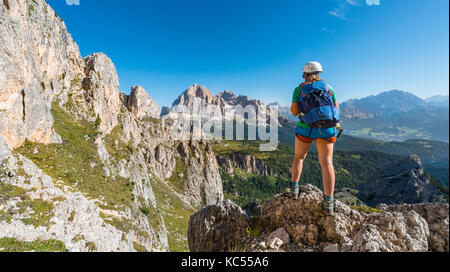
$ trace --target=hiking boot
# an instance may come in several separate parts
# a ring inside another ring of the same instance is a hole
[[[323,203],[323,207],[325,214],[330,216],[334,216],[334,200],[331,196],[331,198],[324,195]]]
[[[285,193],[286,193],[294,197],[295,200],[298,200],[300,192],[299,183],[295,183],[291,182],[291,186],[290,187],[286,189]]]

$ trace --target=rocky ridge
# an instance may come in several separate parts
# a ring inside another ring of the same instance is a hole
[[[229,201],[210,206],[192,215],[189,224],[189,246],[192,251],[252,251],[256,252],[267,251],[280,251],[313,252],[321,251],[334,252],[409,252],[448,251],[448,204],[419,204],[412,206],[385,206],[378,210],[356,210],[336,200],[336,213],[334,217],[325,215],[322,208],[322,192],[317,188],[311,185],[304,185],[299,200],[295,200],[287,195],[278,195],[264,203],[260,208],[260,215],[250,218],[241,208]],[[233,226],[227,228],[228,224],[232,220]]]
[[[247,173],[265,176],[275,176],[278,174],[272,169],[262,160],[260,160],[255,157],[250,155],[246,155],[239,153],[233,153],[228,155],[223,155],[217,156],[217,160],[220,167],[221,167],[229,174],[233,174],[235,169],[238,168],[243,170],[247,172]]]

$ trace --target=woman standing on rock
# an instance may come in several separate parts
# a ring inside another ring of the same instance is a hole
[[[323,185],[324,189],[323,202],[323,207],[328,214],[334,215],[334,199],[335,173],[333,165],[333,148],[338,136],[338,130],[340,117],[338,105],[334,90],[320,78],[319,74],[323,71],[321,64],[317,62],[311,62],[306,64],[303,70],[303,74],[304,82],[294,90],[291,110],[292,114],[300,119],[296,130],[295,149],[295,155],[292,168],[292,181],[289,190],[297,200],[300,192],[299,183],[302,172],[303,163],[306,158],[308,151],[313,141],[315,140],[322,172]]]

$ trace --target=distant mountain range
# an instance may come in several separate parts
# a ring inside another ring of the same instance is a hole
[[[198,84],[194,84],[189,87],[182,93],[179,96],[172,104],[172,108],[178,105],[183,105],[187,107],[192,110],[195,101],[197,98],[201,105],[201,110],[208,105],[213,105],[217,106],[221,109],[223,114],[226,107],[240,105],[244,108],[249,105],[251,105],[258,109],[259,106],[266,107],[260,100],[250,98],[250,97],[241,95],[241,96],[235,95],[232,91],[228,90],[223,91],[216,95],[213,95],[211,91],[204,86]],[[169,111],[165,110],[162,114],[164,114]]]
[[[197,84],[193,84],[180,94],[177,99],[174,100],[171,107],[164,107],[161,112],[161,117],[168,117],[167,115],[177,107],[181,105],[186,107],[194,113],[200,113],[204,114],[208,111],[207,106],[217,106],[221,112],[223,120],[230,120],[230,117],[224,113],[237,106],[242,106],[243,110],[248,106],[252,106],[255,111],[256,117],[257,118],[259,109],[264,109],[269,115],[271,111],[270,107],[257,99],[253,99],[247,96],[241,95],[235,95],[231,90],[226,90],[215,95],[213,95],[211,91],[204,86]],[[277,122],[279,128],[281,129],[285,127],[292,128],[293,124],[291,124],[288,118],[284,114],[280,113],[275,121]],[[246,126],[250,124],[245,114],[245,118],[242,116],[235,121],[239,122],[243,122]],[[206,121],[209,120],[209,116],[202,116],[202,121]]]
[[[355,99],[347,101],[341,104],[342,118],[342,124],[347,134],[355,136],[368,137],[389,141],[400,141],[412,139],[425,139],[449,142],[449,107],[436,106],[438,102],[428,102],[410,93],[396,90],[381,93],[381,94],[360,99]]]

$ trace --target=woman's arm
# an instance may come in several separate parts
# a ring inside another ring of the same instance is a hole
[[[332,94],[332,97],[334,105],[336,108],[340,109],[339,105],[337,101],[336,95],[334,90],[331,86],[327,86],[329,87]]]
[[[298,100],[300,95],[301,89],[301,87],[297,87],[294,91],[293,95],[291,108],[291,112],[294,117],[297,117],[299,113],[298,104]]]
[[[291,112],[294,117],[297,117],[299,113],[298,110],[298,104],[293,102],[291,108]]]

